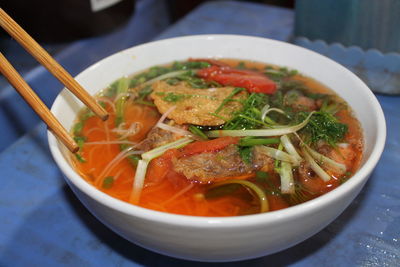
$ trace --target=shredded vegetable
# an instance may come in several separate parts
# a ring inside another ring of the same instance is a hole
[[[310,148],[309,146],[305,145],[305,147],[309,154],[322,165],[325,167],[338,172],[341,174],[345,173],[347,168],[345,164],[339,163],[325,156]]]
[[[309,154],[305,148],[302,148],[302,153],[305,159],[310,165],[311,169],[324,181],[326,182],[330,180],[331,178],[331,176],[324,171],[315,161],[311,155]]]
[[[286,194],[293,194],[295,191],[295,186],[293,177],[292,166],[290,163],[282,161],[279,170],[279,172],[281,180],[281,193]]]
[[[206,132],[206,135],[209,137],[236,136],[279,136],[295,132],[301,129],[306,126],[314,112],[311,112],[304,121],[296,125],[279,128],[251,130],[215,130]]]
[[[279,160],[292,163],[293,165],[297,166],[299,165],[299,161],[293,156],[281,150],[270,147],[264,146],[260,146],[259,148],[261,152],[268,156],[277,160]]]
[[[183,138],[178,140],[156,148],[147,152],[142,154],[142,159],[138,161],[138,165],[136,171],[133,186],[132,192],[129,199],[133,204],[137,204],[139,202],[141,193],[143,189],[147,168],[151,160],[161,155],[168,150],[174,148],[179,148],[193,141],[188,138]]]
[[[283,146],[287,152],[295,158],[296,158],[299,163],[302,159],[301,157],[296,150],[290,139],[287,135],[282,135],[280,139]]]

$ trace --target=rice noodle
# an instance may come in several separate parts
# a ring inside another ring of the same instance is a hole
[[[100,180],[114,168],[120,162],[127,157],[131,155],[143,154],[143,151],[130,151],[135,147],[133,146],[130,147],[122,151],[111,161],[109,163],[103,170],[97,178],[95,182],[95,184],[98,184]]]
[[[180,71],[175,71],[164,74],[152,79],[145,82],[141,84],[141,86],[145,86],[153,83],[157,81],[165,79],[174,77],[184,73],[188,72],[188,70],[178,70]],[[196,70],[191,70],[194,71]]]
[[[124,139],[128,137],[136,134],[141,130],[142,126],[142,124],[138,122],[133,122],[128,129],[122,129],[125,127],[126,123],[124,122],[122,122],[118,127],[111,130],[111,131],[120,135],[119,139]]]
[[[104,129],[98,127],[94,127],[96,128],[93,128],[87,131],[86,134],[88,137],[92,132],[96,131],[99,131],[104,132]]]
[[[176,107],[177,106],[173,106],[169,108],[161,117],[157,122],[154,127],[154,128],[158,126],[157,125],[160,123],[163,123],[164,121],[167,117]]]
[[[172,126],[171,126],[161,122],[157,124],[157,127],[162,129],[165,130],[178,134],[182,136],[188,136],[193,137],[193,134],[190,132],[186,130]]]
[[[115,114],[116,112],[116,110],[115,105],[112,101],[107,98],[103,97],[99,98],[98,97],[98,101],[99,101],[109,104],[112,109]]]
[[[149,162],[150,161],[144,160],[139,160],[138,163],[137,167],[133,184],[133,188],[131,194],[129,198],[129,201],[134,204],[138,204],[143,187],[147,169]]]
[[[190,184],[172,196],[172,197],[165,201],[161,203],[161,205],[165,205],[169,203],[178,197],[184,194],[189,191],[189,190],[193,188],[194,184],[192,183]]]
[[[110,134],[109,129],[107,125],[107,122],[104,122],[103,125],[105,130],[106,140],[108,143],[110,140]],[[111,145],[107,144],[107,148],[109,153],[110,153],[110,146]]]

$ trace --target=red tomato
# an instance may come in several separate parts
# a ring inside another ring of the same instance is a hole
[[[199,76],[209,81],[214,81],[219,83],[225,85],[240,87],[246,88],[249,92],[272,94],[276,91],[277,87],[276,83],[271,80],[266,76],[261,73],[253,71],[247,70],[240,70],[225,66],[214,66],[216,65],[210,67],[199,70],[197,73]]]
[[[238,137],[231,137],[227,136],[229,137],[222,137],[211,140],[205,141],[196,141],[187,145],[183,147],[181,151],[183,156],[188,156],[201,153],[208,152],[212,152],[220,150],[232,144],[236,144],[240,141]]]

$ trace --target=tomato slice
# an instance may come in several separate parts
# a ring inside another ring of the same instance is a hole
[[[198,141],[191,143],[187,145],[181,149],[182,155],[183,156],[188,156],[201,153],[218,151],[232,144],[236,144],[240,141],[238,137],[232,137],[226,136],[228,137],[222,137],[211,140],[205,141]]]
[[[247,70],[240,70],[225,66],[219,66],[213,65],[213,66],[199,70],[197,74],[208,81],[214,81],[219,83],[223,85],[233,86],[246,88],[249,92],[253,93],[259,93],[272,94],[276,91],[277,87],[276,83],[261,73],[255,71]]]

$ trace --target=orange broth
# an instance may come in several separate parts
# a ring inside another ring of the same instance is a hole
[[[170,213],[200,216],[234,216],[246,214],[257,213],[259,209],[259,203],[246,188],[239,188],[234,195],[212,198],[204,198],[209,185],[192,182],[173,170],[170,158],[162,156],[151,161],[147,171],[144,187],[138,205],[145,208]],[[81,149],[80,154],[85,161],[74,160],[76,169],[86,181],[105,193],[122,201],[129,202],[135,174],[135,168],[131,161],[125,158],[111,168],[105,169],[121,152],[120,144],[103,144],[95,142],[114,141],[120,141],[119,135],[112,131],[115,127],[115,109],[107,102],[103,102],[111,117],[105,122],[94,116],[86,119],[80,134],[86,137],[85,143]],[[140,129],[135,135],[128,138],[129,141],[137,143],[144,139],[149,131],[153,128],[161,116],[155,107],[132,103],[124,106],[124,118],[127,126],[134,122],[140,125]],[[354,173],[360,165],[363,145],[362,134],[358,121],[352,115],[351,109],[342,109],[338,114],[340,121],[348,124],[349,130],[345,138],[347,140],[352,140],[352,148],[355,154],[351,162],[346,162],[349,172]],[[301,181],[305,189],[301,196],[307,200],[314,198],[335,188],[345,180],[334,177],[329,181],[324,183],[321,179],[315,180],[307,180]],[[270,190],[267,185],[266,190],[270,210],[277,210],[291,206],[288,197]],[[300,80],[317,92],[333,93],[324,86],[312,79],[297,74],[294,79]],[[268,178],[270,185],[279,187],[280,180],[278,175],[272,175]],[[264,67],[264,64],[246,62],[247,66],[258,68]],[[235,65],[238,61],[230,60],[224,60],[231,65]],[[248,180],[258,182],[254,173]],[[113,177],[111,185],[105,182],[108,177]]]

